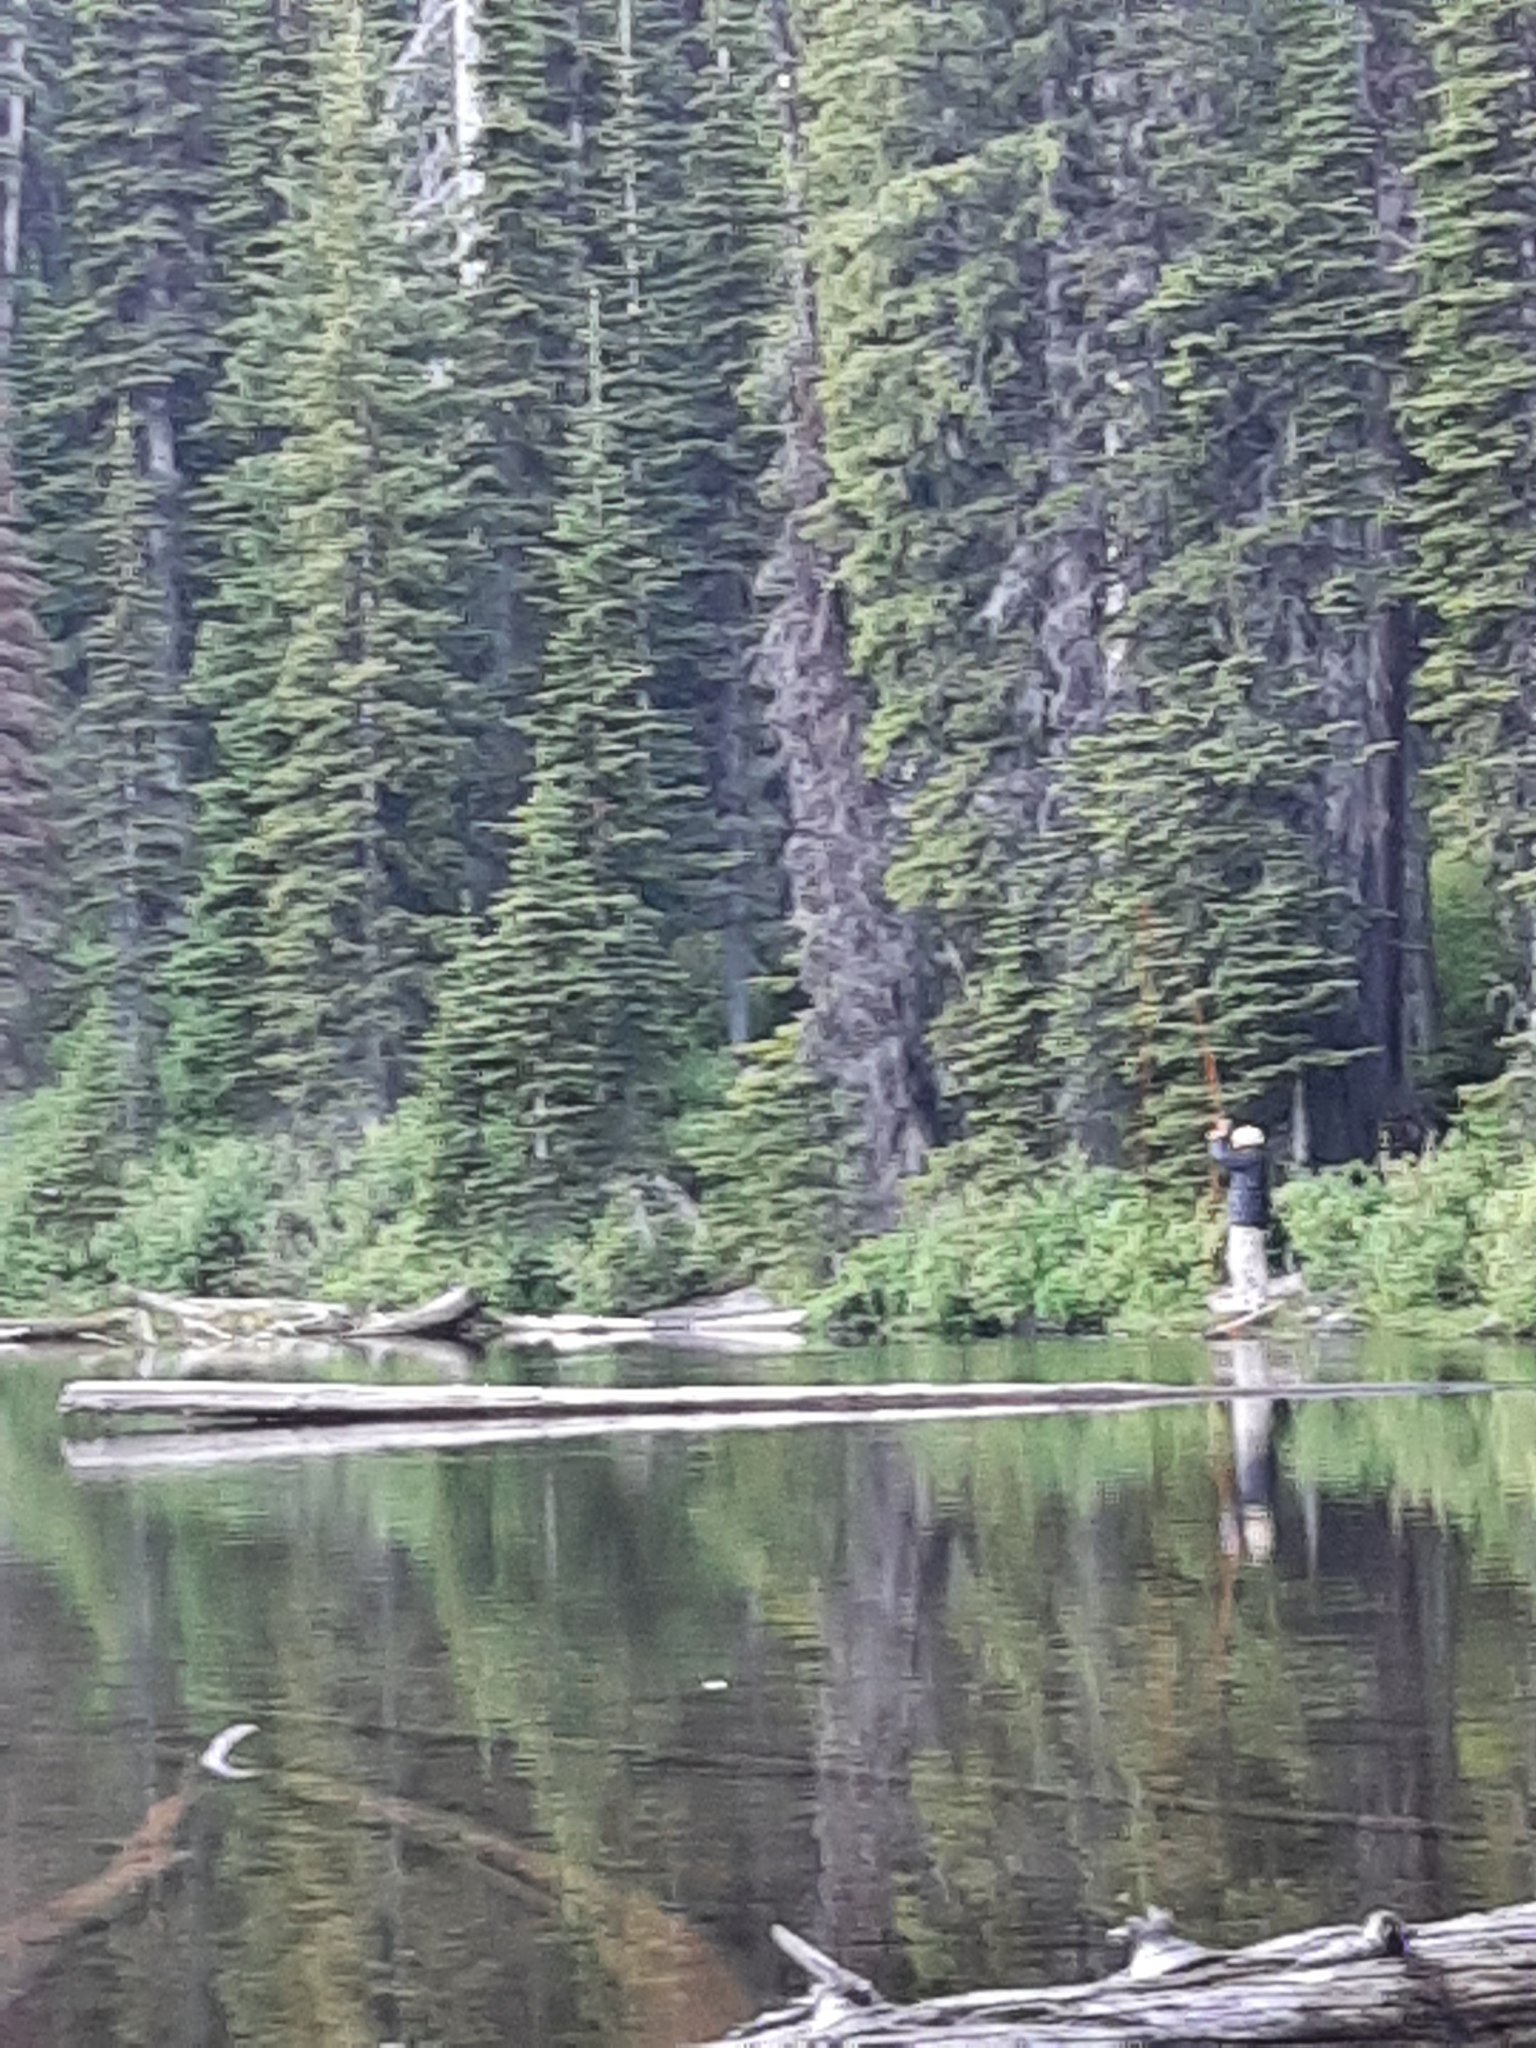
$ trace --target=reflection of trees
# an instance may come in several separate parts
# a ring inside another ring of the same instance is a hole
[[[824,1648],[815,1740],[816,1794],[814,1833],[819,1853],[817,1940],[830,1951],[896,1989],[889,1950],[896,1934],[898,1881],[921,1868],[920,1840],[911,1782],[914,1753],[933,1738],[934,1640],[947,1597],[948,1532],[934,1517],[927,1481],[919,1474],[909,1445],[896,1436],[861,1433],[844,1438],[838,1551],[820,1603]]]
[[[46,1376],[22,1368],[0,1383],[0,1542],[29,1563],[0,1562],[0,1714],[20,1700],[27,1775],[0,1773],[7,1840],[73,1812],[47,1881],[77,1877],[140,1818],[146,1790],[202,1728],[249,1713],[281,1765],[465,1816],[530,1846],[550,1880],[536,1899],[345,1807],[293,1805],[272,1781],[209,1808],[186,1880],[152,1921],[117,1929],[64,1985],[36,2038],[164,2041],[421,2038],[636,2043],[660,2035],[663,2008],[645,1987],[704,1981],[700,1928],[769,1996],[768,1920],[794,1920],[896,1989],[1069,1973],[1099,1961],[1091,1937],[1125,1898],[1163,1897],[1200,1931],[1232,1939],[1392,1900],[1419,1914],[1530,1889],[1532,1736],[1509,1705],[1530,1684],[1530,1600],[1536,1581],[1536,1468],[1524,1401],[1297,1407],[1279,1447],[1275,1563],[1220,1576],[1216,1465],[1234,1450],[1224,1417],[1173,1413],[663,1441],[81,1487],[59,1465]],[[44,1688],[61,1728],[52,1747],[35,1736]],[[1301,1492],[1316,1500],[1314,1562],[1302,1537]]]

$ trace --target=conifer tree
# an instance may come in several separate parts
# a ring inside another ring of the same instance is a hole
[[[614,395],[628,422],[636,527],[657,568],[648,580],[646,630],[658,701],[691,737],[700,805],[690,828],[699,850],[711,854],[692,913],[700,926],[719,935],[726,1033],[739,1042],[751,1026],[750,978],[772,949],[773,896],[763,873],[773,828],[763,799],[760,720],[747,682],[753,581],[769,536],[756,485],[771,456],[771,427],[750,402],[749,387],[767,337],[775,269],[775,166],[770,56],[758,8],[723,0],[697,18],[657,0],[625,0],[618,12],[611,123],[616,139],[604,155],[605,250],[612,297],[626,311],[615,354]]]
[[[783,439],[766,489],[780,524],[758,582],[764,613],[755,674],[767,697],[765,717],[783,763],[787,827],[783,863],[797,947],[796,970],[809,1010],[799,1044],[817,1076],[830,1088],[848,1138],[858,1227],[883,1228],[898,1212],[901,1180],[919,1168],[934,1137],[932,1086],[923,1034],[925,995],[917,938],[885,892],[890,822],[884,793],[867,775],[862,751],[867,711],[849,656],[834,557],[817,533],[827,482],[817,292],[808,233],[801,48],[790,8],[774,0],[768,14],[780,109],[782,291],[787,307],[770,376],[778,397]]]
[[[604,1172],[656,1158],[669,1072],[686,1037],[687,985],[676,964],[668,909],[678,901],[678,822],[696,798],[674,778],[680,755],[674,723],[654,703],[644,635],[646,558],[634,535],[618,420],[605,395],[597,303],[594,291],[587,396],[577,423],[551,549],[554,610],[541,681],[525,721],[532,783],[513,825],[509,879],[483,932],[466,938],[445,989],[431,1065],[440,1110],[455,1131],[441,1153],[458,1191],[445,1191],[468,1220],[545,1226],[596,1207]]]
[[[186,707],[166,644],[173,628],[158,570],[156,498],[137,446],[135,411],[126,398],[119,408],[102,489],[102,521],[114,544],[104,570],[114,592],[109,606],[88,624],[83,639],[84,696],[72,714],[70,868],[78,893],[78,926],[92,943],[123,1080],[123,1112],[141,1140],[153,1129],[158,1107],[155,1069],[165,1020],[164,972],[178,935],[189,875]]]
[[[323,13],[314,62],[325,150],[291,171],[293,198],[269,284],[228,373],[256,440],[218,485],[224,545],[196,675],[197,694],[213,713],[219,761],[202,797],[206,880],[178,977],[192,1007],[177,1038],[185,1085],[223,1098],[251,1073],[249,1027],[254,1019],[260,1086],[291,1110],[371,1113],[396,1098],[423,1023],[433,921],[457,908],[462,863],[456,813],[466,683],[476,657],[464,590],[474,571],[474,539],[464,515],[469,448],[451,301],[443,303],[393,209],[386,138],[379,119],[381,63],[359,4],[337,0]]]
[[[59,869],[51,758],[57,738],[51,655],[38,620],[39,588],[23,536],[15,467],[14,341],[21,262],[25,143],[29,89],[27,65],[29,9],[15,4],[0,13],[0,1096],[38,1074],[44,1030],[43,1000],[57,934]]]
[[[485,420],[490,499],[482,525],[493,574],[486,609],[503,717],[499,735],[488,735],[472,814],[478,827],[472,878],[479,907],[504,878],[504,823],[519,797],[526,765],[516,744],[516,720],[536,687],[551,610],[549,549],[566,427],[582,393],[581,348],[586,286],[585,187],[595,110],[583,50],[580,9],[571,0],[487,1],[478,20],[482,118],[476,149],[475,387]]]
[[[64,14],[58,101],[49,123],[48,145],[61,206],[61,260],[50,288],[28,312],[36,331],[27,351],[31,512],[36,520],[60,635],[68,644],[113,602],[114,541],[98,486],[124,403],[133,413],[133,440],[144,481],[148,569],[160,591],[167,682],[184,674],[191,640],[187,582],[188,445],[205,403],[214,352],[208,208],[214,185],[210,125],[218,63],[220,10],[204,0],[170,8],[157,0],[83,0]]]
[[[8,442],[9,420],[0,397],[0,1095],[38,1073],[44,1029],[43,1007],[58,930],[60,873],[52,771],[57,734],[50,652],[38,621],[38,584],[25,551]]]
[[[1536,106],[1536,18],[1526,5],[1473,6],[1438,0],[1427,23],[1433,71],[1423,152],[1413,167],[1420,231],[1413,258],[1414,295],[1408,310],[1410,376],[1401,406],[1403,430],[1419,469],[1411,498],[1415,588],[1429,623],[1427,653],[1415,687],[1415,712],[1442,743],[1447,758],[1437,786],[1446,843],[1470,847],[1487,860],[1500,879],[1511,935],[1527,963],[1536,962],[1536,878],[1528,820],[1536,794],[1536,721],[1532,708],[1532,591],[1536,584],[1536,461],[1529,432],[1536,377],[1529,339],[1536,319],[1536,268],[1528,228]],[[1514,1022],[1536,1015],[1536,980],[1516,1001]]]

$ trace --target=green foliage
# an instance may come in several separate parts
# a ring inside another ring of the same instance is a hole
[[[122,1180],[118,1212],[99,1230],[91,1249],[100,1266],[121,1281],[146,1288],[206,1294],[253,1292],[266,1277],[258,1265],[277,1188],[276,1161],[272,1148],[258,1139],[231,1135],[193,1154],[177,1150],[129,1165]]]
[[[0,1095],[35,1078],[46,1027],[46,997],[55,974],[62,878],[57,805],[50,772],[58,734],[59,709],[47,645],[37,614],[42,592],[23,537],[10,451],[0,442]]]
[[[575,1308],[588,1313],[627,1315],[670,1305],[702,1291],[712,1277],[709,1246],[697,1208],[676,1185],[658,1175],[649,1181],[628,1181],[613,1190],[585,1234],[554,1246],[552,1263],[564,1295]]]
[[[1444,740],[1448,759],[1439,781],[1446,840],[1492,863],[1514,913],[1528,922],[1536,884],[1527,818],[1535,759],[1527,683],[1532,652],[1530,590],[1536,567],[1536,464],[1528,426],[1536,375],[1526,338],[1536,306],[1536,282],[1525,234],[1536,105],[1527,8],[1468,0],[1439,0],[1428,12],[1427,46],[1434,73],[1421,158],[1412,166],[1419,222],[1413,257],[1414,294],[1407,308],[1410,378],[1400,404],[1403,431],[1418,467],[1410,501],[1416,547],[1415,588],[1433,628],[1417,688],[1418,715]]]
[[[1468,1306],[1478,1300],[1489,1227],[1498,1212],[1514,1228],[1499,1190],[1505,1172],[1497,1151],[1475,1136],[1458,1133],[1420,1160],[1385,1161],[1378,1172],[1359,1168],[1294,1177],[1279,1193],[1277,1205],[1301,1269],[1315,1289],[1349,1295],[1370,1313],[1386,1316]]]
[[[831,1096],[803,1058],[801,1025],[789,1024],[771,1038],[743,1049],[723,1103],[685,1118],[678,1131],[678,1150],[702,1181],[702,1209],[712,1254],[723,1277],[777,1286],[792,1300],[825,1279],[830,1252],[842,1237],[841,1203],[846,1147]]]
[[[1435,855],[1431,866],[1432,920],[1440,1030],[1431,1076],[1442,1086],[1464,1087],[1493,1080],[1500,1069],[1500,1043],[1506,1017],[1519,1007],[1520,961],[1508,931],[1507,911],[1490,868],[1464,849],[1444,848]]]
[[[1209,1219],[1178,1196],[1153,1195],[1135,1178],[1071,1156],[1010,1195],[990,1195],[971,1185],[914,1190],[902,1230],[858,1247],[842,1261],[836,1279],[817,1301],[818,1312],[833,1324],[869,1332],[924,1330],[947,1334],[1098,1330],[1162,1313],[1185,1314],[1204,1293],[1215,1244]]]
[[[211,1112],[260,1113],[271,1101],[307,1113],[377,1113],[401,1093],[424,1024],[434,922],[457,911],[465,868],[456,822],[468,687],[479,639],[466,621],[478,552],[471,511],[477,453],[463,389],[458,310],[396,219],[390,147],[381,109],[383,62],[358,4],[335,0],[317,12],[318,152],[297,141],[284,169],[290,207],[256,287],[220,400],[220,425],[249,444],[212,488],[211,517],[222,542],[194,674],[197,697],[213,716],[218,761],[203,790],[204,882],[176,974],[180,1027],[173,1053],[183,1097],[201,1091]]]
[[[81,1021],[55,1043],[56,1078],[8,1110],[0,1134],[0,1300],[11,1309],[43,1308],[61,1293],[68,1298],[98,1288],[108,1276],[96,1251],[96,1232],[114,1214],[124,1159],[122,1100],[126,1081],[106,996],[98,991]]]
[[[373,1],[46,0],[26,13],[27,159],[0,167],[22,248],[0,287],[0,1082],[56,1077],[11,1123],[6,1230],[20,1284],[219,1271],[396,1296],[469,1272],[499,1300],[636,1303],[719,1278],[815,1288],[938,1136],[941,1164],[897,1237],[848,1261],[839,1284],[868,1322],[1096,1325],[1199,1284],[1193,1205],[1211,1082],[1270,1124],[1314,1087],[1318,1150],[1357,1153],[1413,1094],[1493,1086],[1475,1129],[1415,1170],[1299,1185],[1286,1199],[1313,1276],[1393,1313],[1464,1301],[1484,1283],[1518,1304],[1524,1167],[1485,1202],[1485,1160],[1536,1135],[1531,1059],[1508,1056],[1532,1015],[1531,414],[1529,196],[1536,118],[1529,9],[1459,0],[1374,8],[1311,0],[1107,8],[1092,0],[791,0],[484,2],[467,130],[438,46]],[[103,1183],[48,1212],[39,1132],[95,1113]],[[47,872],[47,811],[63,822],[62,900]],[[799,987],[773,973],[793,930]],[[58,972],[55,920],[83,942]],[[695,1085],[741,1046],[718,1093]]]
[[[603,333],[594,296],[589,334],[589,382],[552,543],[558,610],[526,730],[532,754],[532,787],[513,824],[509,881],[482,928],[462,939],[444,989],[428,1082],[441,1118],[459,1135],[444,1144],[443,1209],[476,1227],[518,1221],[543,1234],[593,1211],[610,1169],[654,1157],[674,1066],[686,1044],[690,993],[676,946],[693,863],[685,818],[692,798],[678,723],[655,705],[644,628],[649,564],[635,533],[616,416],[605,395],[602,374]]]

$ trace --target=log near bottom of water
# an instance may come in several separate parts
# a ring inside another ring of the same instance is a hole
[[[931,2000],[905,2007],[888,2004],[866,1983],[776,1929],[781,1945],[815,1959],[816,1991],[799,2004],[736,2030],[727,2038],[769,2048],[821,2048],[821,2044],[859,2044],[859,2048],[1070,2048],[1109,2042],[1265,2044],[1536,2042],[1536,1902],[1408,1929],[1404,1955],[1347,1954],[1362,1942],[1360,1928],[1333,1928],[1208,1955],[1170,1975],[1138,1980],[1127,1971],[1096,1983],[990,1992]]]

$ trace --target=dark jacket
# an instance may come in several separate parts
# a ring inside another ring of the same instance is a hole
[[[1228,1178],[1227,1201],[1229,1224],[1267,1229],[1270,1219],[1267,1147],[1249,1147],[1234,1149],[1226,1139],[1213,1139],[1210,1144],[1211,1157]]]

